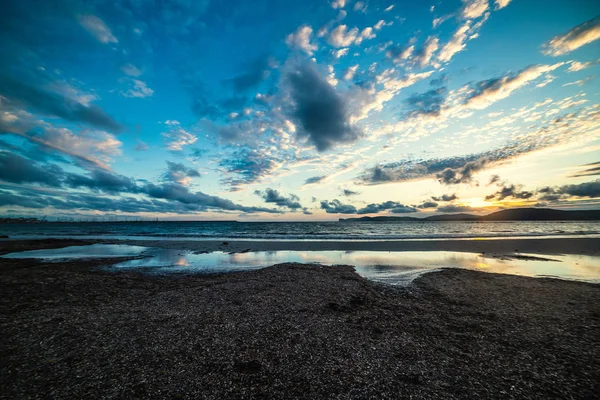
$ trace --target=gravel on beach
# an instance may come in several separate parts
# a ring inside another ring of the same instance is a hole
[[[595,398],[600,391],[600,286],[586,283],[521,277],[452,269],[426,274],[402,289],[366,281],[349,266],[282,264],[255,271],[216,275],[153,275],[136,271],[118,272],[102,268],[109,260],[97,260],[47,263],[34,260],[0,260],[0,398],[110,399],[123,398],[189,399],[260,398],[540,398]]]

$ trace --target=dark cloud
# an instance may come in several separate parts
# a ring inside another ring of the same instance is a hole
[[[443,86],[447,83],[449,79],[447,74],[441,74],[438,78],[434,79],[431,80],[430,83],[431,86]]]
[[[405,101],[408,111],[407,110],[408,116],[412,117],[422,115],[438,116],[446,99],[446,95],[447,91],[446,87],[441,87],[439,88],[430,90],[426,92],[410,95]]]
[[[433,208],[438,207],[438,203],[431,201],[426,201],[421,204],[416,206],[416,208],[423,209]]]
[[[231,85],[236,92],[248,90],[256,86],[264,80],[269,77],[270,73],[268,66],[268,61],[267,57],[261,57],[250,64],[245,72],[223,81],[227,85]]]
[[[473,212],[477,210],[467,206],[452,205],[451,203],[451,205],[441,206],[443,207],[438,207],[436,210],[437,212],[448,213]]]
[[[381,203],[375,203],[369,204],[365,207],[362,208],[357,211],[357,214],[375,214],[384,211],[389,211],[396,214],[407,213],[412,213],[418,211],[413,207],[407,206],[397,202],[393,201],[388,201]]]
[[[342,193],[343,195],[348,197],[357,195],[361,194],[361,192],[355,191],[348,189],[343,189]]]
[[[437,201],[442,201],[446,202],[455,200],[458,198],[456,194],[444,194],[441,196],[432,196],[432,200]]]
[[[582,177],[589,176],[600,175],[600,162],[595,162],[593,163],[585,164],[584,167],[588,167],[586,169],[573,175],[570,176],[575,177]]]
[[[312,176],[314,177],[310,177],[305,180],[304,185],[306,185],[318,183],[328,177],[326,176]]]
[[[278,163],[271,158],[264,152],[258,149],[243,148],[234,152],[226,157],[222,158],[219,165],[223,168],[226,173],[233,174],[237,177],[224,181],[234,187],[243,184],[255,183],[265,176],[271,173]]]
[[[167,161],[168,169],[163,175],[163,179],[167,181],[173,182],[177,182],[181,184],[187,184],[191,178],[200,177],[200,173],[196,169],[188,167],[181,163],[177,163],[169,161]]]
[[[7,182],[20,184],[23,183],[36,183],[48,186],[57,187],[61,185],[61,181],[64,171],[59,167],[55,165],[43,165],[35,163],[19,155],[6,152],[0,152],[0,180]]]
[[[561,193],[567,194],[571,196],[595,198],[600,197],[600,179],[595,181],[587,182],[579,184],[565,185],[560,187],[558,191]]]
[[[150,148],[149,147],[146,143],[139,140],[138,141],[135,147],[134,148],[135,151],[146,151]]]
[[[189,156],[192,160],[197,161],[203,158],[209,151],[206,149],[196,148],[192,148],[191,150],[190,148],[190,152]]]
[[[435,175],[440,183],[450,185],[450,184],[471,183],[474,174],[484,169],[489,162],[489,161],[486,157],[473,161],[469,161],[462,166],[457,168],[447,168]]]
[[[100,108],[94,105],[85,105],[61,95],[61,94],[43,89],[39,86],[43,82],[31,83],[25,83],[24,81],[7,76],[0,76],[0,94],[9,99],[9,101],[15,105],[65,119],[74,122],[81,122],[105,130],[117,133],[122,131],[122,126]]]
[[[501,187],[501,189],[494,193],[485,197],[485,200],[503,200],[507,198],[524,199],[529,199],[535,196],[533,192],[519,190],[521,188],[511,184],[509,185],[505,185]]]
[[[234,211],[241,211],[249,213],[261,212],[274,213],[281,213],[280,211],[272,209],[259,207],[250,207],[241,205],[234,203],[230,200],[216,196],[212,196],[201,192],[192,192],[186,187],[177,183],[166,183],[159,185],[148,183],[143,189],[144,193],[153,198],[177,201],[185,205],[193,206],[199,209],[218,209]]]
[[[337,144],[354,142],[362,135],[360,131],[350,125],[349,120],[349,115],[345,101],[336,93],[335,88],[330,85],[325,78],[321,76],[313,66],[306,64],[287,74],[287,81],[289,85],[292,102],[292,106],[289,112],[291,118],[295,121],[298,128],[298,136],[307,138],[309,142],[315,146],[318,151],[325,151],[332,148]]]
[[[355,214],[358,210],[352,205],[347,204],[343,204],[337,199],[333,199],[335,200],[329,201],[325,200],[321,202],[321,206],[320,204],[321,209],[325,210],[329,214]]]
[[[281,195],[277,190],[268,188],[264,191],[255,190],[255,194],[263,198],[266,203],[273,203],[280,207],[284,207],[288,208],[292,210],[296,210],[302,208],[302,205],[298,202],[299,198],[295,195],[291,194],[289,198]]]
[[[135,181],[129,177],[102,170],[92,170],[88,176],[73,174],[68,174],[64,180],[64,184],[69,187],[74,188],[84,187],[93,191],[98,191],[112,194],[124,192],[137,193],[139,189]]]

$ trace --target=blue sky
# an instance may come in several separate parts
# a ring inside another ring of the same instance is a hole
[[[450,212],[485,213],[508,207],[528,206],[580,209],[599,208],[600,108],[599,104],[600,6],[597,1],[534,1],[522,0],[374,1],[219,1],[215,0],[45,1],[9,1],[0,17],[0,44],[3,62],[0,68],[0,213],[6,215],[96,216],[129,215],[175,219],[322,220],[351,215],[427,215]]]

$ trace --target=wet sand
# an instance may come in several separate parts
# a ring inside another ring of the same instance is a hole
[[[110,272],[101,268],[112,260],[95,260],[46,264],[35,260],[0,260],[0,329],[3,337],[0,347],[0,398],[269,398],[594,398],[600,390],[600,285],[449,269],[424,275],[407,288],[395,288],[367,281],[356,274],[350,266],[321,267],[316,265],[284,264],[256,271],[214,275],[149,275],[134,271]]]

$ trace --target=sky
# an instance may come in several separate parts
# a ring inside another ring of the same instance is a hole
[[[385,215],[418,217],[457,212],[484,214],[512,207],[547,207],[561,209],[600,209],[600,2],[593,0],[436,0],[432,1],[278,0],[7,0],[0,21],[0,215],[63,218],[127,217],[202,220],[335,220],[340,217]]]

